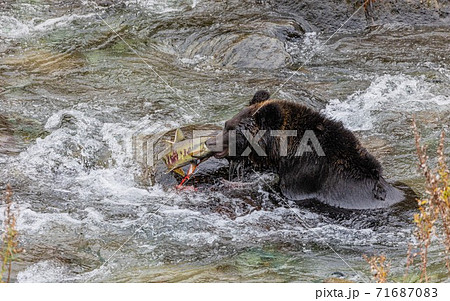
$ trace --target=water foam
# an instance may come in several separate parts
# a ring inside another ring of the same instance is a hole
[[[81,15],[76,14],[68,15],[64,15],[60,17],[52,18],[46,20],[40,23],[33,26],[32,30],[37,31],[48,31],[52,29],[60,27],[64,27],[70,25],[73,21],[78,20],[88,19],[96,15],[95,13],[89,13],[91,14]]]
[[[13,39],[20,38],[26,36],[30,33],[30,29],[29,24],[27,24],[13,17],[9,16],[4,16],[0,15],[0,38],[6,38]]]
[[[371,130],[382,123],[383,117],[388,112],[415,112],[424,110],[428,110],[435,107],[438,111],[440,106],[445,106],[450,105],[450,96],[446,95],[437,95],[433,90],[434,86],[426,81],[424,77],[415,77],[403,75],[383,75],[376,77],[365,91],[359,91],[349,96],[343,101],[336,99],[331,100],[322,112],[330,117],[343,122],[346,127],[352,130],[357,130],[364,131]]]
[[[163,1],[153,0],[133,0],[131,1],[126,1],[126,5],[132,5],[137,4],[142,7],[152,12],[156,13],[161,14],[179,11],[183,11],[183,6],[186,5],[193,9],[196,7],[200,0],[167,0]]]
[[[44,21],[40,22],[34,19],[30,20],[21,20],[11,16],[0,15],[0,38],[12,39],[16,39],[25,38],[39,32],[44,33],[53,30],[57,28],[63,28],[71,25],[74,21],[78,20],[82,20],[91,18],[97,14],[92,13],[82,15],[76,14],[68,15],[64,15],[60,17],[50,18]]]
[[[23,271],[19,272],[17,277],[17,281],[21,283],[51,283],[60,282],[64,279],[68,279],[73,277],[73,275],[70,271],[68,267],[58,262],[49,260],[38,262],[30,266]]]

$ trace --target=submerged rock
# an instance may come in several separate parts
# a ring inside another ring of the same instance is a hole
[[[227,49],[221,63],[226,66],[231,66],[237,68],[251,68],[272,69],[276,69],[284,66],[291,61],[289,54],[285,51],[283,43],[279,40],[275,38],[259,35],[251,35],[238,42],[228,49]]]
[[[302,39],[306,33],[315,32],[333,33],[345,24],[344,30],[361,32],[374,25],[396,24],[415,25],[431,24],[440,25],[448,24],[449,6],[443,3],[404,3],[404,1],[374,1],[362,8],[363,1],[343,1],[339,0],[327,1],[292,1],[277,1],[227,1],[223,3],[215,1],[202,1],[190,10],[184,11],[182,16],[176,14],[172,17],[162,21],[158,28],[149,23],[140,31],[159,42],[158,49],[172,56],[176,53],[181,62],[189,65],[202,63],[207,67],[214,65],[240,69],[277,69],[292,65],[296,60],[290,48],[303,47]]]
[[[345,30],[363,30],[366,26],[398,23],[399,24],[418,25],[428,24],[441,25],[448,24],[449,18],[449,11],[448,2],[434,1],[402,1],[394,0],[372,1],[362,9],[361,5],[365,2],[360,0],[344,1],[340,0],[324,1],[307,0],[299,1],[282,0],[270,2],[270,8],[279,13],[298,19],[306,20],[316,31],[333,32],[340,28],[345,21]],[[359,13],[352,15],[359,9]]]
[[[277,69],[292,64],[292,59],[287,49],[287,43],[300,40],[306,30],[303,25],[291,18],[285,18],[281,16],[268,16],[256,6],[252,7],[253,15],[250,11],[239,17],[239,22],[236,16],[224,16],[213,11],[221,8],[221,4],[214,6],[202,7],[204,18],[200,24],[197,15],[191,15],[187,14],[183,16],[183,23],[167,21],[166,29],[158,32],[154,37],[161,42],[160,50],[167,52],[178,52],[182,63],[193,64],[204,63],[205,66],[215,65],[239,69]],[[237,21],[240,29],[235,30]],[[210,11],[215,13],[208,14]],[[169,45],[174,47],[166,47]]]

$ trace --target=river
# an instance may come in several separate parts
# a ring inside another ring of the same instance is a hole
[[[21,0],[0,2],[0,116],[7,120],[9,130],[0,131],[0,189],[10,182],[14,191],[21,245],[26,251],[13,266],[13,280],[19,282],[292,282],[321,282],[330,278],[343,278],[354,281],[369,281],[372,275],[363,255],[384,254],[391,262],[391,276],[400,282],[404,272],[408,245],[413,241],[412,213],[358,212],[342,215],[277,204],[270,190],[261,183],[250,193],[251,203],[245,190],[232,195],[218,191],[179,192],[157,185],[145,185],[140,167],[133,154],[133,137],[138,133],[156,133],[192,124],[214,123],[220,126],[247,104],[256,90],[267,89],[277,98],[300,102],[344,123],[381,162],[387,179],[406,183],[419,194],[423,193],[423,179],[418,171],[411,122],[414,115],[425,143],[430,144],[430,153],[435,151],[440,131],[450,125],[450,28],[448,2],[441,1],[387,9],[376,4],[366,15],[358,1],[287,1],[139,0],[133,1]],[[431,281],[449,281],[440,248],[436,247],[429,252]],[[350,21],[339,27],[356,11]]]

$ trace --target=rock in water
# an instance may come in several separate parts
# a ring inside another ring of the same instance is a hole
[[[237,68],[251,68],[274,69],[283,67],[292,60],[289,55],[285,50],[283,43],[279,40],[275,38],[259,35],[251,35],[237,43],[227,51],[222,61],[224,66],[231,66]]]

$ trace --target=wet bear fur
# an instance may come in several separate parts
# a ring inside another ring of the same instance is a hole
[[[289,199],[297,201],[310,200],[319,201],[325,204],[340,208],[351,209],[368,209],[388,207],[399,202],[404,199],[404,193],[391,185],[383,178],[381,165],[361,144],[352,132],[343,127],[342,123],[327,118],[323,115],[301,104],[280,100],[270,100],[268,92],[258,91],[247,106],[231,119],[226,122],[223,131],[218,136],[207,141],[208,148],[213,149],[223,142],[223,150],[215,150],[215,157],[220,158],[227,158],[232,161],[249,161],[255,168],[272,171],[279,175],[279,186],[282,194]],[[244,130],[251,132],[254,137],[259,130],[267,130],[258,143],[268,156],[260,156],[253,149],[248,157],[240,156],[250,144],[244,135]],[[300,156],[295,156],[306,129],[313,131],[323,151],[324,156],[320,156],[315,148],[310,143],[310,148]],[[270,135],[270,130],[297,130],[297,136],[287,137],[287,156],[281,156],[280,149],[280,138]],[[235,154],[230,154],[229,149],[230,140],[229,135],[230,131],[235,131]]]

